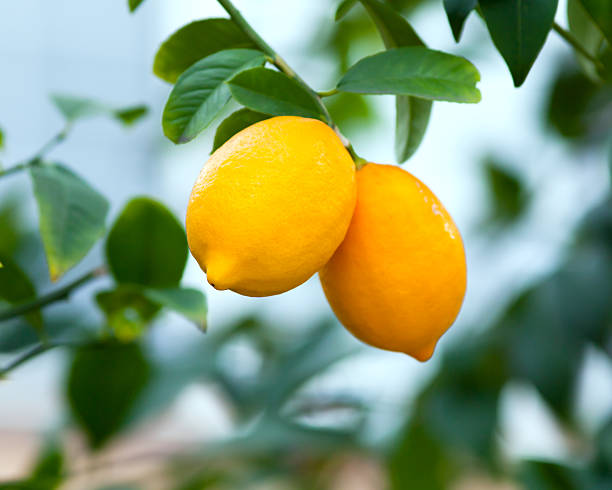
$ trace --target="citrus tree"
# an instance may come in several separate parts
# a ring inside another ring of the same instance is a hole
[[[514,481],[526,488],[608,489],[612,484],[612,418],[590,431],[581,426],[575,410],[576,386],[586,350],[592,347],[611,355],[612,242],[609,197],[584,218],[559,268],[521,293],[496,319],[483,319],[483,333],[459,341],[442,354],[440,368],[415,401],[396,437],[377,446],[364,437],[369,405],[341,392],[327,399],[307,396],[299,390],[311,378],[359,349],[345,339],[336,323],[325,322],[298,336],[253,317],[220,328],[213,325],[200,341],[177,353],[157,357],[147,342],[148,329],[165,309],[178,312],[206,331],[206,300],[201,290],[180,285],[188,254],[187,234],[181,222],[161,203],[148,197],[134,197],[106,227],[109,206],[102,189],[96,189],[63,164],[52,161],[48,155],[83,117],[108,116],[128,126],[147,114],[144,106],[117,108],[93,100],[57,95],[51,99],[65,117],[65,127],[30,158],[0,170],[1,184],[29,175],[39,215],[39,232],[50,279],[59,283],[51,292],[39,295],[20,258],[24,236],[7,205],[0,216],[2,227],[0,246],[0,350],[13,356],[0,370],[3,377],[49,349],[66,348],[71,354],[64,387],[72,425],[83,433],[92,452],[103,449],[110,440],[164,410],[189,383],[206,380],[219,384],[245,430],[226,440],[171,455],[165,462],[175,488],[235,488],[252,483],[278,481],[290,488],[333,488],[332,469],[342,454],[375,460],[384,471],[384,485],[392,488],[445,489],[477,472],[492,481]],[[212,151],[221,150],[250,128],[280,115],[318,120],[349,155],[358,175],[371,167],[341,132],[348,112],[368,106],[361,96],[386,94],[396,97],[395,163],[406,164],[424,139],[434,102],[479,103],[479,70],[466,58],[427,47],[408,20],[419,0],[342,0],[335,10],[336,29],[329,42],[342,71],[333,87],[313,88],[252,27],[229,0],[217,0],[229,17],[198,20],[179,29],[161,44],[153,64],[154,74],[172,85],[162,116],[162,133],[175,144],[186,144],[217,121],[231,99],[242,107],[217,124]],[[517,88],[525,81],[551,31],[566,41],[576,60],[556,76],[546,112],[551,127],[574,147],[599,148],[609,135],[612,73],[612,3],[607,0],[568,0],[566,29],[555,22],[558,1],[519,2],[510,0],[443,0],[453,37],[459,42],[468,15],[481,17]],[[513,379],[528,382],[538,390],[575,446],[568,462],[530,460],[508,463],[498,441],[500,392]],[[529,202],[520,178],[492,161],[486,166],[492,199],[492,221],[505,228],[520,219]],[[55,488],[74,476],[57,434],[47,443],[29,478],[5,484],[5,488]],[[78,321],[80,305],[56,314],[45,312],[48,305],[69,300],[73,292],[104,277],[111,277],[111,288],[92,288],[94,302],[105,318],[100,324]],[[221,358],[225,347],[237,339],[246,340],[261,356],[262,366],[248,377],[239,377]],[[362,35],[364,25],[375,27],[385,48],[348,66],[347,47]],[[78,278],[62,279],[99,240],[104,240],[105,262]],[[354,415],[348,423],[321,429],[305,422],[302,416],[341,408]],[[352,308],[331,303],[345,325]],[[322,274],[326,290],[336,287],[333,269]],[[443,303],[453,291],[441,288],[435,291]],[[129,9],[134,12],[144,1],[129,0]],[[378,260],[400,261],[392,251]],[[431,315],[421,316],[415,328],[426,325]],[[409,353],[424,361],[432,353]]]

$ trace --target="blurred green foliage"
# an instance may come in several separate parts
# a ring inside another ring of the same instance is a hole
[[[612,488],[612,415],[593,432],[584,428],[576,413],[577,385],[587,350],[595,348],[609,359],[612,351],[612,195],[608,195],[583,218],[556,268],[518,293],[503,311],[454,341],[440,355],[440,366],[411,402],[393,438],[376,443],[369,441],[367,422],[378,401],[362,399],[342,392],[324,398],[304,389],[308,382],[326,373],[332,365],[360,352],[359,346],[335,323],[325,321],[296,333],[283,318],[274,323],[253,316],[213,329],[200,339],[162,357],[146,336],[152,325],[165,322],[161,307],[179,312],[202,327],[207,308],[200,292],[180,286],[188,248],[182,226],[162,204],[145,197],[129,202],[112,226],[106,245],[107,259],[114,282],[110,289],[96,290],[97,313],[91,316],[92,302],[76,301],[40,312],[35,310],[0,325],[0,352],[18,358],[36,349],[62,345],[68,353],[64,390],[69,424],[84,434],[91,451],[98,451],[163,413],[187,387],[197,384],[215,387],[235,418],[236,430],[230,437],[184,449],[163,463],[173,488],[179,490],[248,488],[255,485],[268,489],[280,482],[283,488],[304,489],[333,488],[334,468],[342,457],[352,454],[377,463],[390,489],[444,490],[474,473],[531,490],[602,490]],[[612,92],[586,59],[576,62],[558,59],[542,108],[542,118],[554,131],[549,135],[597,152],[611,135]],[[518,381],[535,387],[561,428],[573,438],[567,460],[507,460],[500,439],[500,397],[508,384]],[[41,242],[19,216],[20,201],[3,198],[0,202],[0,296],[2,309],[33,299],[39,289],[48,287]],[[344,1],[339,23],[321,28],[310,50],[316,54],[324,53],[340,67],[330,84],[364,52],[383,49],[374,24],[358,2]],[[491,203],[484,230],[508,230],[525,216],[536,190],[528,190],[518,167],[496,157],[483,156],[482,172]],[[52,489],[72,478],[69,459],[59,436],[45,445],[28,478],[0,485],[4,488]],[[362,129],[375,121],[374,110],[363,96],[341,93],[325,100],[336,123]],[[425,1],[386,1],[408,16]],[[608,48],[593,21],[586,27],[599,36],[598,50]],[[110,116],[130,120],[142,112],[136,109]],[[75,111],[73,102],[62,105],[68,118]],[[247,372],[237,367],[246,358],[252,359]],[[43,324],[46,337],[42,341],[34,327]],[[140,488],[137,482],[111,488]],[[132,0],[129,5],[134,10],[141,2]],[[90,114],[83,105],[76,113]],[[329,424],[324,415],[336,414]]]

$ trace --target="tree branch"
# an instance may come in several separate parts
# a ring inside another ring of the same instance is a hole
[[[583,46],[579,42],[572,33],[563,28],[558,24],[554,21],[552,28],[555,32],[571,46],[572,46],[574,50],[595,64],[598,69],[602,69],[603,67],[598,59]]]
[[[0,312],[0,322],[20,316],[29,312],[40,308],[57,301],[67,299],[73,290],[90,281],[106,274],[106,267],[99,267],[87,273],[61,288],[46,295],[40,297],[30,302],[26,303],[1,311]]]

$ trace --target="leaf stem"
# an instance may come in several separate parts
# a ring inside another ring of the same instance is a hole
[[[29,168],[41,162],[42,158],[59,144],[66,139],[71,128],[70,124],[67,124],[60,132],[55,135],[40,148],[37,153],[27,160],[20,162],[5,170],[0,170],[0,178]]]
[[[103,276],[107,272],[105,267],[99,267],[76,279],[65,286],[55,291],[31,301],[2,311],[0,311],[0,322],[17,317],[38,309],[54,302],[67,299],[70,295],[72,291],[96,278]]]
[[[319,91],[317,94],[320,98],[332,96],[338,93],[338,89],[334,88],[327,91]]]
[[[356,154],[350,143],[341,133],[337,125],[334,123],[328,110],[321,98],[335,93],[335,89],[325,92],[318,93],[309,86],[288,64],[248,23],[236,7],[232,4],[231,0],[216,0],[236,24],[259,49],[266,54],[270,62],[274,65],[282,72],[297,82],[314,97],[327,123],[337,134],[353,158],[358,170],[363,164],[364,160]]]
[[[580,54],[595,64],[599,69],[603,68],[600,61],[591,53],[583,46],[580,43],[573,34],[559,25],[558,23],[554,22],[552,28],[556,33],[576,50]]]

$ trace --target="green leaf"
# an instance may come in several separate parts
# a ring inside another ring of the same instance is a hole
[[[58,488],[63,480],[64,466],[64,458],[61,446],[55,441],[49,441],[44,445],[30,476],[27,481],[29,488],[40,490],[52,490]]]
[[[158,202],[145,197],[131,199],[115,222],[108,236],[106,247],[107,260],[112,274],[119,283],[128,283],[161,288],[168,288],[177,286],[182,276],[188,254],[186,235],[182,226],[167,208]]]
[[[476,6],[479,0],[444,0],[444,6],[452,32],[456,42],[459,42],[461,37],[462,32],[465,21],[470,13]]]
[[[128,4],[130,12],[134,12],[142,3],[145,0],[128,0]]]
[[[504,59],[511,73],[516,87],[522,85],[541,49],[552,26],[557,6],[559,0],[541,0],[537,1],[517,0],[480,0],[480,6],[493,42]]]
[[[260,67],[251,69],[238,74],[228,82],[232,94],[237,101],[252,110],[275,116],[290,115],[319,119],[323,118],[318,104],[313,94],[303,88],[300,84],[283,73]]]
[[[13,261],[8,257],[0,257],[2,265],[0,268],[0,300],[3,300],[10,304],[15,305],[36,299],[36,289],[24,271]],[[42,329],[43,325],[43,319],[40,310],[36,310],[25,315],[28,322],[38,330]]]
[[[199,290],[188,288],[173,288],[169,289],[147,289],[144,293],[146,297],[164,307],[172,310],[184,316],[196,324],[200,330],[206,331],[207,325],[206,326],[207,305],[205,295]]]
[[[249,109],[244,108],[235,112],[226,118],[218,127],[216,131],[213,146],[213,152],[221,146],[234,135],[239,132],[255,123],[269,118],[268,115],[256,112]]]
[[[55,281],[69,269],[80,261],[105,231],[105,220],[109,206],[107,200],[86,182],[64,166],[53,164],[33,165],[30,170],[39,211],[39,227],[46,254],[51,279]]]
[[[556,463],[544,461],[529,460],[524,462],[520,465],[519,472],[519,480],[522,484],[525,490],[579,490],[587,487],[579,485],[574,470],[565,466]],[[588,487],[594,490],[596,490],[592,487]]]
[[[139,106],[130,107],[122,109],[116,110],[114,113],[115,117],[122,121],[124,125],[129,126],[134,124],[143,117],[147,115],[148,111],[148,106],[139,105]]]
[[[350,68],[338,84],[338,90],[346,92],[381,94],[410,95],[427,99],[474,103],[480,101],[480,92],[475,86],[480,77],[475,67],[467,59],[422,47],[403,47],[390,50],[364,58]]]
[[[64,117],[68,123],[72,123],[80,119],[102,115],[109,116],[128,127],[146,114],[148,110],[146,106],[141,105],[137,106],[116,109],[99,101],[87,98],[65,95],[56,94],[51,96],[51,100]]]
[[[167,82],[174,83],[182,73],[196,62],[215,53],[223,50],[244,48],[249,49],[257,49],[254,44],[232,20],[221,18],[212,18],[193,22],[183,27],[171,35],[160,47],[155,57],[153,68],[154,74]]]
[[[203,59],[194,64],[180,76],[169,97],[163,113],[162,124],[166,136],[175,143],[184,143],[191,140],[211,123],[219,114],[231,96],[229,88],[225,82],[242,71],[265,63],[265,56],[260,51],[244,49],[232,49],[218,52]]]
[[[431,112],[432,102],[428,100],[405,96],[396,96],[396,118],[395,151],[398,162],[404,162],[412,156],[420,144],[426,132]],[[392,8],[377,0],[361,0],[369,14],[373,19],[379,31],[387,49],[406,46],[424,46],[424,44],[408,22]]]
[[[117,338],[123,341],[130,341],[139,337],[145,330],[160,310],[160,306],[146,297],[143,293],[141,288],[128,285],[120,285],[112,290],[99,292],[96,296],[96,301],[101,310],[105,313],[107,323],[113,330]]]
[[[4,133],[0,127],[0,149],[3,149],[5,144],[5,140]]]
[[[438,441],[429,433],[425,424],[421,420],[413,419],[404,430],[397,444],[392,450],[389,461],[390,490],[403,490],[412,488],[422,490],[447,490],[459,471],[456,463],[445,450],[445,446]]]
[[[579,0],[586,11],[594,22],[599,28],[609,43],[612,44],[612,2],[609,0]]]
[[[507,223],[511,223],[521,217],[525,210],[528,203],[528,197],[523,185],[522,181],[516,173],[510,170],[508,165],[501,163],[495,159],[490,157],[485,162],[484,170],[491,204],[488,219],[493,222]]]
[[[358,0],[342,0],[338,6],[335,13],[334,20],[338,21],[345,17],[356,4]]]
[[[130,412],[149,381],[151,368],[140,346],[134,343],[124,344],[113,342],[107,342],[82,347],[77,350],[70,367],[67,383],[67,397],[73,416],[86,433],[90,447],[97,450],[122,428]]]
[[[603,34],[599,27],[594,23],[592,18],[585,9],[579,0],[568,0],[567,8],[568,22],[570,31],[589,54],[595,57],[599,56],[602,50],[611,49],[606,42]],[[597,82],[601,82],[601,75],[592,61],[579,53],[575,52],[577,58],[581,66],[587,75],[593,80]]]

